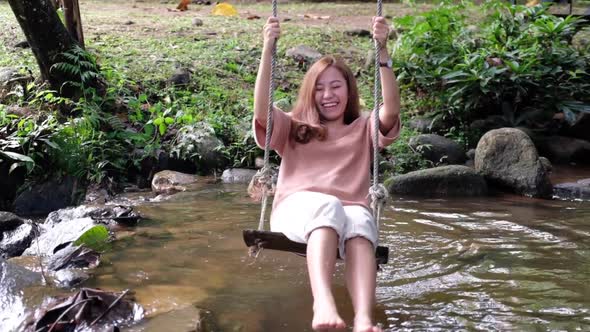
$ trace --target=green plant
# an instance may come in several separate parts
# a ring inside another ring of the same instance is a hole
[[[385,172],[385,176],[397,175],[417,170],[436,166],[431,162],[423,158],[419,149],[426,148],[426,146],[422,146],[417,149],[412,148],[409,143],[410,138],[419,134],[415,131],[402,126],[402,130],[398,139],[392,144],[386,148],[386,158],[381,161],[381,165]]]
[[[483,12],[487,19],[482,20],[480,26],[470,25],[463,14],[457,12],[457,5],[443,5],[429,12],[413,17],[406,17],[396,21],[408,30],[396,44],[396,64],[403,87],[415,93],[420,104],[415,104],[433,116],[443,118],[450,132],[469,131],[469,126],[474,120],[493,115],[504,116],[506,124],[521,125],[540,129],[558,112],[562,112],[571,125],[579,118],[581,113],[590,113],[590,97],[587,93],[590,88],[590,57],[587,50],[578,49],[571,44],[572,36],[579,28],[579,20],[573,17],[559,18],[548,14],[546,8],[539,6],[531,8],[490,1],[484,8],[490,13]],[[460,136],[473,138],[469,132]]]
[[[94,97],[96,94],[97,83],[102,77],[100,74],[100,70],[96,62],[96,58],[89,52],[83,49],[80,46],[76,45],[69,50],[60,54],[59,56],[63,61],[57,62],[51,66],[50,71],[56,71],[63,75],[66,75],[67,79],[60,89],[60,95],[64,89],[70,87],[82,92],[83,96],[87,99]]]

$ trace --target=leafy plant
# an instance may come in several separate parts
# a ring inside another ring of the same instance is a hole
[[[425,113],[443,118],[450,132],[464,131],[469,132],[472,121],[492,115],[504,116],[506,123],[541,129],[558,112],[562,112],[571,125],[579,118],[579,114],[590,112],[590,97],[587,93],[590,88],[590,57],[587,51],[575,48],[571,43],[573,34],[579,30],[579,20],[573,17],[559,18],[548,14],[546,7],[538,6],[530,8],[491,1],[485,7],[488,12],[484,12],[480,26],[468,24],[464,9],[474,10],[466,5],[443,5],[421,15],[399,19],[395,22],[407,30],[396,44],[396,65],[399,69],[399,78],[405,88],[415,93],[419,102],[415,104]],[[468,133],[459,135],[465,137],[474,137]]]

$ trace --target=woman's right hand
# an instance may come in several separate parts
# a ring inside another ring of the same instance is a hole
[[[267,20],[266,24],[264,25],[263,32],[263,37],[264,47],[272,47],[277,39],[280,37],[280,31],[279,18],[270,16]]]

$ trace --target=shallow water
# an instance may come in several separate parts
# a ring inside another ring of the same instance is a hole
[[[381,226],[381,244],[390,247],[390,263],[383,266],[378,275],[376,318],[387,330],[398,331],[498,330],[505,331],[589,331],[590,325],[590,202],[547,201],[504,195],[474,199],[423,199],[417,200],[394,198],[387,207]],[[132,289],[149,316],[141,324],[131,327],[128,331],[187,331],[194,328],[198,307],[211,310],[222,331],[310,331],[311,301],[304,258],[288,253],[264,251],[257,260],[250,259],[240,236],[243,228],[257,228],[259,206],[245,197],[245,185],[205,185],[195,192],[179,194],[173,201],[143,204],[137,209],[150,219],[131,230],[133,236],[123,236],[105,257],[88,285],[113,290]],[[343,265],[338,266],[335,281],[335,296],[344,319],[351,324],[353,315],[342,277]]]

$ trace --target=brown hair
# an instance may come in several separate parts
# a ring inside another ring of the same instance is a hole
[[[299,91],[298,97],[292,112],[292,120],[290,137],[297,142],[305,144],[313,138],[321,140],[325,139],[326,135],[326,129],[315,101],[316,84],[319,77],[328,67],[333,66],[341,72],[345,79],[348,89],[348,98],[344,115],[344,124],[350,124],[360,116],[359,94],[355,78],[351,70],[340,57],[332,56],[324,56],[314,63],[306,73]]]

